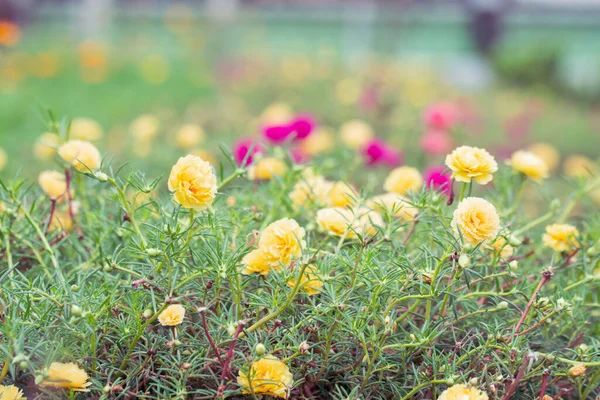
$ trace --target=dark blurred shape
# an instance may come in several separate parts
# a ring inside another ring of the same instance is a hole
[[[0,0],[0,20],[16,21],[17,17],[17,9],[13,2],[8,0]]]
[[[514,0],[461,0],[469,16],[470,22],[470,29],[475,46],[480,53],[486,56],[490,55],[501,37],[504,29],[504,20],[511,7],[514,3]]]

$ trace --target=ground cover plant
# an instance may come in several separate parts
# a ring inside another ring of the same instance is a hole
[[[313,119],[303,114],[265,124],[261,136],[222,146],[221,162],[211,163],[194,154],[174,158],[161,176],[153,179],[127,164],[117,165],[94,144],[93,128],[79,133],[68,119],[56,121],[50,112],[47,118],[52,143],[43,143],[55,169],[41,172],[36,183],[22,178],[2,179],[0,329],[2,399],[35,398],[191,398],[474,399],[592,399],[600,395],[599,302],[600,223],[594,198],[600,185],[595,164],[587,158],[569,161],[569,177],[557,185],[555,153],[542,146],[515,152],[504,163],[482,148],[465,145],[449,148],[442,165],[422,170],[401,164],[401,154],[371,133],[365,123],[355,122],[341,131],[341,145],[307,163],[294,152],[315,134]],[[427,124],[451,124],[453,108],[443,105],[427,113]],[[389,166],[362,173],[364,163]],[[140,134],[140,145],[153,136]]]

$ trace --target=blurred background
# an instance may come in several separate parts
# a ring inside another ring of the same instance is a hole
[[[598,157],[600,142],[600,0],[200,0],[196,1],[88,0],[0,0],[0,149],[1,176],[35,175],[53,154],[39,144],[48,144],[48,112],[77,121],[78,137],[96,141],[102,152],[157,173],[172,165],[174,157],[192,151],[214,160],[220,160],[220,144],[230,145],[242,137],[259,137],[265,126],[278,123],[299,113],[312,115],[319,133],[311,143],[299,147],[299,161],[336,149],[340,131],[348,121],[363,120],[376,136],[404,154],[404,162],[421,165],[438,162],[457,144],[483,145],[502,158],[516,149],[531,146],[541,153],[540,141],[565,158],[573,154],[590,162]],[[431,121],[450,108],[457,122],[444,127]]]

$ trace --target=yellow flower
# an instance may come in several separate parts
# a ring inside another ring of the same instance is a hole
[[[293,383],[293,376],[287,366],[277,358],[271,355],[268,355],[252,363],[250,369],[247,374],[240,370],[237,382],[242,388],[242,392],[246,394],[265,395],[287,399],[289,390]]]
[[[275,267],[279,265],[289,265],[291,259],[299,257],[306,246],[304,239],[305,235],[305,231],[294,219],[284,218],[270,224],[261,234],[258,246],[271,265]]]
[[[559,252],[575,250],[578,246],[577,239],[579,232],[576,227],[568,224],[553,224],[546,227],[546,232],[543,236],[542,239],[545,246],[553,249]]]
[[[456,384],[442,392],[438,400],[488,400],[488,395],[485,393],[474,387],[468,387],[464,385],[460,384]]]
[[[129,129],[133,137],[137,140],[142,142],[154,139],[158,135],[159,131],[159,120],[154,115],[144,114],[135,119],[130,125]]]
[[[205,133],[201,126],[194,124],[185,124],[180,127],[176,134],[176,138],[177,146],[184,149],[189,149],[193,148],[197,146],[205,140]]]
[[[34,145],[33,151],[35,157],[41,160],[47,160],[51,158],[55,155],[60,144],[59,138],[55,133],[46,132],[41,135],[37,140]]]
[[[66,193],[67,187],[64,174],[57,171],[52,171],[50,170],[41,172],[38,177],[38,182],[44,192],[51,198],[58,198]]]
[[[242,271],[243,274],[248,275],[255,273],[265,276],[272,270],[271,261],[265,254],[261,249],[255,249],[249,253],[244,257],[242,261],[244,268]],[[279,265],[275,265],[274,267],[279,267]]]
[[[349,229],[354,219],[352,211],[345,208],[336,207],[334,208],[325,208],[318,211],[316,217],[317,223],[321,228],[329,233],[340,237],[344,235],[349,238],[353,238],[356,237],[356,233]]]
[[[528,147],[529,151],[536,155],[544,161],[550,170],[555,169],[558,165],[560,161],[560,154],[557,149],[553,146],[549,144],[545,143],[536,143]]]
[[[375,235],[377,232],[377,227],[380,227],[384,225],[383,219],[381,215],[377,212],[367,207],[359,207],[355,212],[355,220],[353,224],[354,229],[361,234]]]
[[[515,170],[524,174],[533,180],[538,182],[545,178],[547,178],[549,174],[549,169],[545,161],[533,153],[528,151],[518,151],[513,153],[511,158],[510,163]]]
[[[171,304],[162,311],[158,317],[160,324],[164,326],[174,326],[178,325],[182,323],[185,315],[185,308],[180,304]]]
[[[0,171],[3,170],[6,165],[8,161],[8,156],[5,150],[1,148],[0,149]]]
[[[348,147],[355,149],[359,149],[366,145],[374,136],[374,133],[370,125],[363,121],[359,120],[351,120],[340,127],[340,136],[343,143]]]
[[[387,192],[394,193],[401,195],[405,195],[410,191],[418,191],[423,184],[423,179],[419,171],[413,167],[403,166],[404,167],[399,167],[391,171],[385,180],[384,184],[384,188]]]
[[[494,158],[486,150],[479,148],[467,146],[462,146],[455,149],[451,154],[447,155],[445,162],[446,166],[452,171],[452,176],[456,181],[469,183],[473,178],[476,183],[484,185],[493,180],[493,173],[497,171],[498,167],[497,163]]]
[[[300,144],[300,146],[304,153],[311,155],[315,155],[323,153],[328,152],[334,149],[335,145],[335,137],[333,133],[328,129],[320,128],[304,139]]]
[[[318,294],[323,286],[322,277],[318,273],[318,271],[315,265],[308,265],[305,270],[300,280],[300,289],[304,291],[309,295],[313,295]],[[296,278],[290,278],[287,283],[288,287],[294,288],[296,284]]]
[[[495,238],[499,230],[500,220],[497,212],[494,206],[489,202],[481,198],[473,197],[469,197],[461,201],[454,213],[451,224],[456,235],[461,235],[466,243],[476,245],[485,240],[489,241]]]
[[[58,149],[58,153],[66,162],[70,164],[79,171],[84,172],[89,172],[98,169],[101,164],[101,155],[97,148],[89,142],[78,140],[71,140],[64,144]]]
[[[67,212],[61,211],[56,211],[53,217],[52,221],[50,225],[50,230],[53,232],[65,232],[69,231],[72,227],[73,224],[71,219]]]
[[[395,193],[388,193],[376,196],[367,201],[367,205],[373,209],[380,212],[386,212],[409,221],[414,219],[418,212],[418,209],[409,204],[407,199]]]
[[[260,117],[260,121],[264,124],[269,125],[283,124],[288,122],[292,119],[293,115],[291,108],[287,104],[283,103],[273,103],[264,110]]]
[[[248,168],[248,178],[251,180],[270,180],[277,176],[283,176],[287,170],[287,166],[283,160],[273,157],[267,157],[259,160]]]
[[[92,141],[100,139],[103,135],[103,130],[100,124],[96,121],[92,119],[88,118],[77,118],[72,121],[70,128],[69,134],[69,138],[73,140],[81,140]]]
[[[511,257],[514,253],[514,249],[507,241],[504,237],[499,237],[495,240],[489,244],[489,249],[495,253],[499,254],[501,258],[505,259]]]
[[[586,366],[582,364],[579,364],[572,366],[568,371],[569,376],[572,377],[577,377],[585,373],[586,370]]]
[[[175,192],[174,197],[175,201],[186,208],[200,211],[209,207],[212,203],[216,195],[217,187],[217,180],[210,163],[197,156],[192,155],[188,155],[179,159],[172,169],[168,181],[168,187],[171,192]]]
[[[360,94],[361,89],[360,82],[356,79],[352,78],[348,78],[342,80],[336,84],[335,89],[335,93],[336,97],[341,104],[348,105],[356,103]]]
[[[0,399],[3,400],[19,400],[23,398],[23,394],[21,390],[17,387],[13,385],[3,386],[5,385],[0,385]]]
[[[288,197],[292,200],[292,206],[296,209],[309,206],[315,203],[322,205],[328,204],[329,200],[329,194],[332,188],[332,183],[319,176],[302,176],[298,182],[294,186]]]
[[[73,363],[65,363],[53,362],[48,369],[48,377],[40,384],[45,387],[64,388],[72,389],[75,391],[87,392],[88,391],[87,387],[93,384],[88,381],[88,375],[83,369],[79,368],[77,364]]]
[[[563,166],[565,174],[569,177],[588,177],[592,176],[597,169],[597,165],[593,161],[587,157],[582,155],[572,155],[565,160]]]
[[[352,205],[356,202],[358,195],[352,186],[342,181],[337,181],[339,182],[334,183],[330,190],[328,195],[329,203],[334,207],[344,207]]]

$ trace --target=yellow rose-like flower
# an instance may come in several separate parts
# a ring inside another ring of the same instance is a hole
[[[52,171],[50,170],[41,172],[38,177],[38,182],[44,192],[51,198],[58,198],[66,193],[67,187],[64,174],[57,171]]]
[[[0,399],[3,400],[18,400],[23,399],[23,392],[17,387],[13,385],[3,386],[5,385],[0,385]]]
[[[6,165],[8,161],[8,156],[5,150],[1,148],[0,149],[0,171],[3,170]]]
[[[309,206],[313,203],[324,205],[329,204],[329,194],[332,188],[332,183],[319,176],[308,176],[304,177],[301,177],[299,181],[295,184],[289,196],[292,201],[292,205],[296,209]]]
[[[284,218],[270,224],[261,234],[258,247],[263,253],[266,259],[270,262],[271,266],[276,267],[279,265],[289,265],[292,259],[299,257],[306,246],[304,239],[305,235],[305,231],[294,219]]]
[[[273,266],[271,264],[271,259],[260,249],[255,249],[249,253],[244,257],[242,261],[244,268],[242,271],[243,274],[248,275],[256,273],[265,276],[273,269],[277,269],[280,265],[280,264]]]
[[[300,289],[307,293],[309,295],[314,295],[320,293],[321,288],[323,287],[323,283],[322,279],[318,273],[316,266],[311,264],[307,266],[300,280]],[[296,287],[296,278],[291,278],[287,281],[287,285],[292,288]]]
[[[188,155],[179,159],[172,169],[168,181],[168,187],[171,192],[174,192],[174,200],[186,208],[201,211],[209,207],[212,203],[216,195],[217,187],[217,179],[210,163],[195,155]]]
[[[452,171],[452,176],[456,181],[469,183],[473,178],[476,183],[484,185],[493,180],[493,173],[497,171],[498,166],[493,156],[489,154],[486,150],[479,148],[467,146],[462,146],[455,149],[451,154],[447,155],[445,162],[446,166]]]
[[[340,129],[340,137],[343,143],[348,147],[354,149],[359,149],[366,145],[374,137],[374,133],[370,125],[363,121],[359,120],[352,120],[342,125]]]
[[[316,131],[304,139],[300,144],[300,146],[304,153],[311,155],[315,155],[324,153],[333,150],[335,146],[335,137],[333,133],[327,129],[321,128]]]
[[[33,148],[34,156],[38,159],[43,160],[47,160],[51,158],[55,155],[60,144],[59,138],[55,133],[46,132],[41,135],[36,141]]]
[[[582,364],[578,364],[569,368],[568,373],[570,377],[577,377],[585,373],[586,369],[586,366]]]
[[[488,400],[488,395],[485,393],[474,387],[468,387],[464,385],[460,384],[456,384],[445,390],[440,396],[437,400]]]
[[[528,147],[529,151],[536,155],[544,161],[550,170],[555,169],[558,165],[560,161],[560,154],[557,149],[553,146],[549,144],[545,143],[536,143]]]
[[[89,142],[78,140],[71,140],[64,144],[58,149],[58,153],[61,158],[79,171],[84,172],[89,172],[98,169],[101,164],[101,155],[97,148]]]
[[[88,118],[77,118],[72,121],[70,128],[69,134],[69,138],[73,140],[83,140],[90,141],[99,140],[103,135],[103,130],[100,124],[96,121],[92,119]]]
[[[159,132],[159,122],[158,118],[152,115],[146,114],[140,116],[131,123],[129,129],[133,137],[137,140],[142,142],[151,140],[155,138]]]
[[[273,103],[264,110],[260,117],[261,123],[268,125],[273,125],[282,124],[286,123],[292,119],[293,115],[291,108],[287,104],[283,103]]]
[[[419,171],[416,168],[405,166],[404,166],[393,169],[386,178],[384,184],[384,188],[387,192],[394,193],[401,195],[405,195],[410,191],[418,191],[423,184],[423,179]]]
[[[243,394],[267,395],[284,399],[288,397],[288,393],[293,383],[293,376],[287,366],[277,358],[271,355],[268,355],[252,363],[250,370],[246,373],[240,370],[237,380],[238,384],[242,387]]]
[[[549,176],[549,169],[545,161],[532,152],[526,151],[518,151],[512,154],[510,163],[515,170],[524,174],[535,181],[540,181]]]
[[[183,149],[189,149],[193,148],[197,146],[205,140],[205,133],[201,126],[194,124],[185,124],[180,127],[176,134],[176,138],[177,146]]]
[[[283,176],[287,170],[287,166],[284,161],[278,158],[272,157],[268,157],[266,158],[262,158],[248,168],[248,178],[251,180],[270,180],[277,176]]]
[[[592,160],[585,156],[581,155],[574,155],[567,158],[564,162],[563,166],[565,174],[569,177],[589,177],[593,175],[597,170],[597,166]]]
[[[542,239],[545,246],[553,249],[559,252],[575,250],[578,246],[577,239],[579,232],[576,227],[568,224],[553,224],[546,227],[546,232],[543,236]]]
[[[48,376],[41,384],[42,387],[67,388],[76,391],[86,392],[89,391],[87,387],[93,384],[87,381],[89,378],[86,372],[74,363],[65,363],[53,362],[48,369]]]
[[[344,235],[349,238],[353,238],[356,237],[356,233],[349,229],[354,219],[352,211],[345,208],[336,207],[334,208],[325,208],[318,211],[316,217],[317,223],[321,228],[329,233],[340,237]]]
[[[183,321],[185,314],[185,308],[180,304],[171,304],[162,311],[158,317],[160,324],[164,326],[173,326],[180,325]]]
[[[375,235],[377,232],[377,227],[380,227],[384,225],[383,217],[377,212],[367,207],[359,207],[355,212],[355,220],[353,224],[354,229],[358,232],[362,234]]]
[[[409,221],[414,219],[418,212],[418,209],[409,204],[407,199],[395,193],[387,193],[382,195],[376,196],[367,201],[367,206],[371,207],[371,208],[380,212],[386,212],[395,215],[395,216]]]
[[[328,195],[329,203],[334,207],[344,207],[352,205],[355,203],[358,196],[358,194],[353,187],[346,183],[341,181],[337,181],[339,182],[334,183],[330,190]]]
[[[469,197],[461,201],[454,213],[451,224],[456,235],[461,235],[466,243],[473,245],[477,245],[485,240],[489,241],[495,238],[499,230],[500,224],[500,219],[495,207],[489,202],[481,198],[475,197]]]

